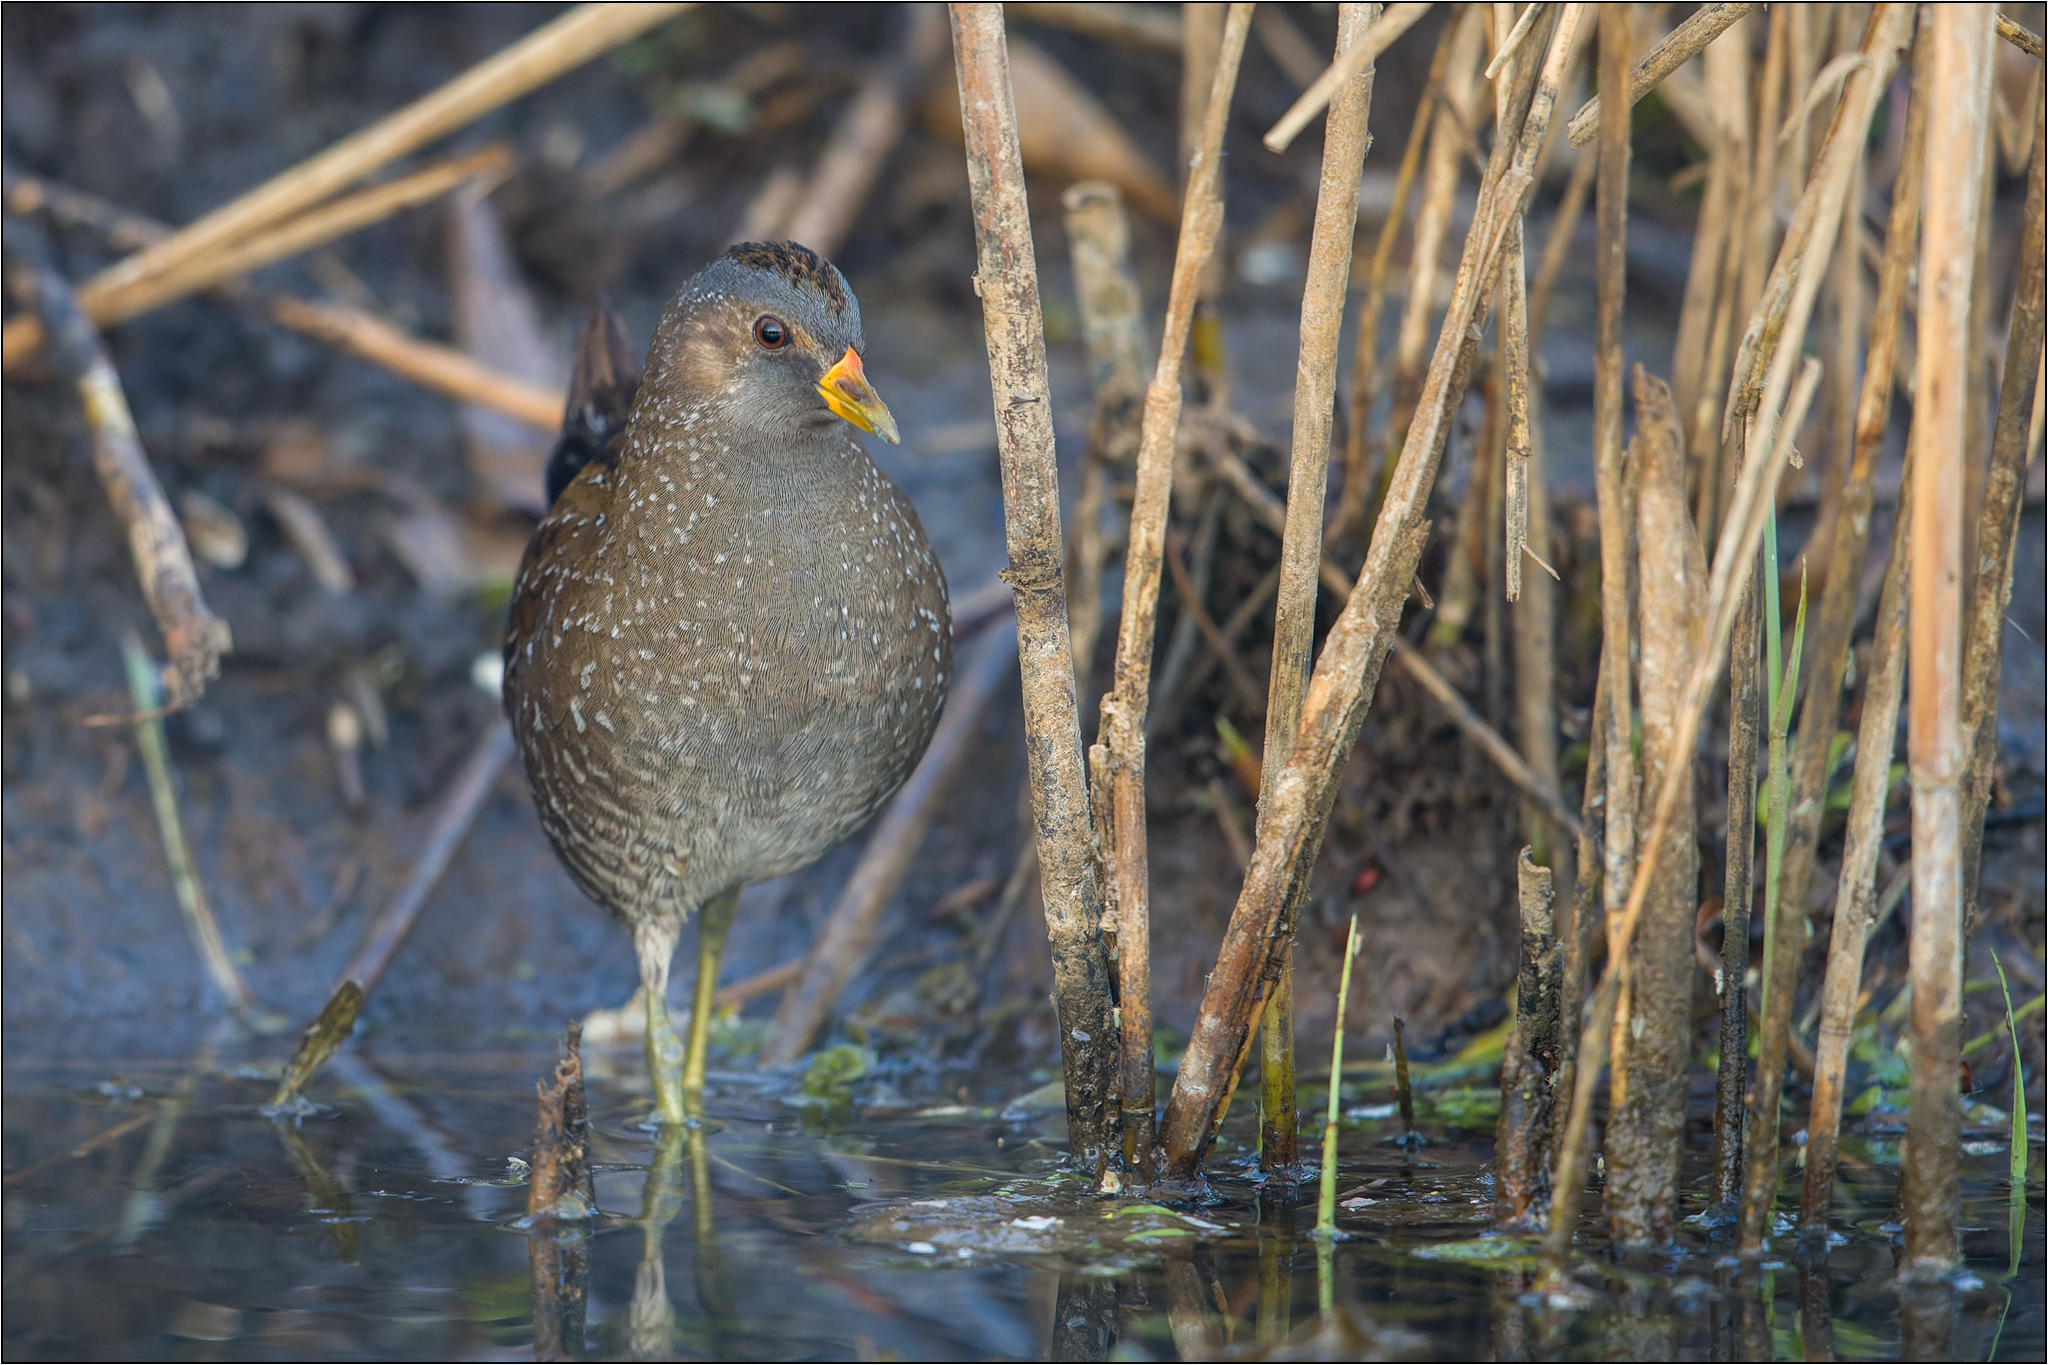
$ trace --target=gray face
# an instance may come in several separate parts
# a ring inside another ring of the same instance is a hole
[[[788,438],[844,426],[818,389],[819,383],[851,348],[857,356],[865,350],[858,304],[836,269],[806,250],[774,244],[739,248],[705,268],[672,300],[659,324],[650,352],[646,387],[703,395],[739,430]]]

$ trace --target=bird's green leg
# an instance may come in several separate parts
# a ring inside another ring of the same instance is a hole
[[[701,1117],[710,1026],[721,957],[736,908],[738,890],[736,886],[709,899],[700,910],[696,979],[687,1047],[682,1073],[682,1101],[692,1117]]]
[[[683,1090],[679,1085],[683,1051],[669,1014],[666,997],[670,965],[679,932],[679,924],[664,920],[652,920],[636,925],[635,940],[646,998],[647,1018],[645,1049],[649,1077],[656,1101],[656,1119],[664,1125],[681,1125],[686,1115]]]

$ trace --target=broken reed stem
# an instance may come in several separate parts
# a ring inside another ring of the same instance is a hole
[[[1720,1016],[1710,1213],[1719,1220],[1732,1221],[1738,1216],[1742,1190],[1747,1078],[1749,934],[1753,897],[1757,778],[1762,698],[1761,645],[1762,611],[1759,581],[1754,571],[1747,577],[1729,650],[1729,718],[1724,851],[1723,940],[1716,985]]]
[[[1864,966],[1865,947],[1879,917],[1876,881],[1905,672],[1911,501],[1902,497],[1896,515],[1871,650],[1870,675],[1864,691],[1843,852],[1822,996],[1801,1203],[1800,1238],[1810,1246],[1824,1245],[1833,1190],[1847,1056]],[[1924,89],[1925,61],[1919,61],[1916,84]],[[1866,386],[1879,373],[1874,365],[1866,371]],[[1912,460],[1909,454],[1905,474],[1910,479]]]
[[[1430,9],[1429,3],[1407,3],[1388,6],[1367,29],[1358,34],[1262,139],[1269,152],[1284,152],[1295,137],[1355,79]]]
[[[1159,582],[1182,397],[1180,373],[1201,279],[1219,236],[1222,217],[1222,152],[1230,105],[1249,27],[1250,5],[1233,5],[1227,16],[1199,146],[1192,161],[1157,367],[1145,396],[1112,691],[1102,702],[1098,762],[1106,757],[1112,805],[1113,879],[1120,989],[1121,1097],[1125,1166],[1143,1184],[1153,1179],[1156,1087],[1150,1004],[1149,873],[1144,791],[1146,713],[1149,701]]]
[[[153,806],[178,903],[190,935],[209,978],[231,1007],[246,1014],[257,1006],[256,997],[232,959],[200,879],[182,821],[162,723],[162,697],[159,686],[160,674],[133,632],[125,632],[120,642],[131,698],[137,716],[136,739],[142,755]]]
[[[1989,3],[1936,6],[1931,31],[1933,74],[1929,102],[1927,188],[1919,272],[1915,425],[1909,628],[1909,764],[1912,786],[1912,1015],[1911,1102],[1902,1153],[1905,1236],[1903,1274],[1909,1278],[1946,1276],[1959,1257],[1957,1230],[1961,963],[1960,783],[1965,779],[1961,699],[1963,504],[1972,284],[1984,181],[1978,150],[1985,144],[1995,10]]]
[[[1193,1177],[1209,1144],[1246,1050],[1265,981],[1278,965],[1276,931],[1282,909],[1313,866],[1334,800],[1340,768],[1358,734],[1406,600],[1429,526],[1421,511],[1437,471],[1450,419],[1468,381],[1487,300],[1495,283],[1508,223],[1526,199],[1582,7],[1567,4],[1556,12],[1554,35],[1541,67],[1518,75],[1512,130],[1497,140],[1434,359],[1356,589],[1332,629],[1311,678],[1295,743],[1267,791],[1252,867],[1231,918],[1162,1126],[1169,1177]]]
[[[935,5],[919,3],[905,8],[900,55],[872,65],[855,96],[835,126],[800,202],[784,226],[783,235],[829,258],[835,254],[866,203],[887,158],[902,137],[908,123],[908,103],[945,46],[945,29]]]
[[[1683,681],[1697,669],[1705,564],[1687,507],[1683,442],[1670,390],[1638,364],[1634,371],[1640,612],[1639,637],[1642,786],[1647,792],[1677,788],[1667,852],[1655,868],[1629,960],[1629,1018],[1618,1020],[1613,1052],[1611,1103],[1605,1139],[1607,1182],[1604,1201],[1613,1238],[1622,1247],[1643,1248],[1668,1242],[1677,1224],[1678,1167],[1686,1116],[1690,1054],[1697,860],[1693,749],[1677,747]]]
[[[118,307],[123,296],[256,232],[297,215],[423,145],[460,128],[600,54],[624,43],[694,5],[683,3],[582,4],[413,103],[341,141],[153,245],[103,270],[80,290],[81,304],[92,315],[103,307]],[[0,366],[10,369],[40,348],[44,336],[9,329]]]
[[[2044,48],[2043,37],[2003,13],[1996,16],[1997,31],[2000,37],[2038,61],[2044,60]]]
[[[943,800],[948,795],[980,729],[982,714],[1016,665],[1017,637],[1013,624],[1006,622],[986,632],[970,656],[959,663],[941,721],[918,765],[872,828],[860,859],[815,938],[799,975],[789,986],[777,1013],[774,1033],[761,1055],[762,1066],[788,1066],[809,1051],[847,984],[865,964],[886,907],[893,900]]]
[[[1322,166],[1301,308],[1289,478],[1266,712],[1264,752],[1275,755],[1291,749],[1310,668],[1323,537],[1325,497],[1334,428],[1338,351],[1356,227],[1359,186],[1367,146],[1374,68],[1367,64],[1339,90],[1330,105],[1325,127]],[[1265,1012],[1266,1056],[1287,1053],[1288,1062],[1271,1073],[1264,1111],[1276,1118],[1292,1116],[1292,1096],[1272,1093],[1283,1077],[1292,1085],[1291,989],[1274,996]],[[1269,1125],[1261,1151],[1262,1169],[1291,1168],[1299,1162],[1297,1125]],[[1340,4],[1337,43],[1340,52],[1361,42],[1379,14],[1377,5]],[[1288,971],[1294,925],[1308,887],[1304,880],[1280,917],[1283,982]],[[1267,783],[1278,765],[1266,766]]]
[[[1334,1216],[1338,1167],[1339,1118],[1344,1032],[1353,964],[1360,947],[1357,917],[1354,913],[1348,930],[1334,1025],[1322,1152],[1315,1236],[1326,1243],[1335,1239]]]
[[[1965,930],[1976,921],[1983,825],[1996,759],[1996,721],[2005,617],[2011,598],[2020,509],[2043,354],[2043,261],[2048,252],[2043,221],[2044,137],[2036,133],[2030,162],[2025,213],[2018,258],[2019,268],[2009,326],[1990,461],[1975,542],[1975,580],[1965,632],[1960,740],[1968,765],[1961,798],[1960,869]],[[2048,95],[2041,75],[2035,77],[2037,109]]]
[[[197,701],[220,668],[220,657],[233,649],[230,628],[206,605],[182,527],[163,490],[134,426],[121,382],[103,343],[66,282],[48,266],[32,229],[9,233],[11,291],[54,340],[54,362],[76,387],[91,436],[94,469],[127,542],[142,591],[164,640],[168,657],[161,675],[164,711],[178,711]]]
[[[1629,107],[1641,101],[1653,89],[1742,18],[1762,6],[1752,3],[1724,3],[1703,6],[1662,40],[1625,76]],[[1578,147],[1592,141],[1601,124],[1602,99],[1597,94],[1573,115],[1566,129],[1571,146]],[[1610,86],[1603,78],[1602,89],[1621,89],[1621,81]]]
[[[1075,1156],[1091,1173],[1100,1168],[1115,1122],[1109,1103],[1115,1087],[1111,974],[1099,924],[1101,904],[1066,609],[1054,440],[1040,301],[1000,4],[949,5],[977,245],[976,288],[983,300],[1004,501],[1009,568],[1002,574],[1015,593],[1031,791],[1065,1078],[1070,1142]]]
[[[1516,862],[1520,939],[1515,1021],[1504,1053],[1501,1077],[1502,1103],[1497,1129],[1495,1169],[1495,1220],[1501,1227],[1539,1226],[1547,1217],[1552,1104],[1551,1078],[1559,1066],[1561,962],[1554,917],[1554,881],[1551,869],[1534,864],[1531,849],[1525,845]]]
[[[1181,96],[1179,139],[1179,180],[1183,201],[1194,174],[1223,40],[1228,6],[1220,3],[1198,3],[1183,9]],[[1201,273],[1192,316],[1186,364],[1195,398],[1214,410],[1229,410],[1228,360],[1218,305],[1224,282],[1225,263],[1213,255]],[[1220,219],[1216,231],[1220,241],[1223,227]]]
[[[537,1083],[537,1121],[530,1165],[526,1225],[532,1293],[533,1351],[535,1361],[579,1360],[585,1352],[588,1293],[590,1218],[595,1211],[594,1186],[588,1162],[588,1112],[580,1055],[580,1025],[571,1019],[552,1084]]]

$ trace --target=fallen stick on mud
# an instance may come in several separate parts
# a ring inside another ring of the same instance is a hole
[[[377,919],[363,943],[338,976],[336,987],[321,1015],[309,1029],[268,1108],[283,1111],[293,1107],[304,1084],[348,1037],[363,1004],[392,962],[473,823],[514,747],[510,726],[494,716],[435,807],[424,844],[403,886]]]
[[[161,678],[164,710],[175,711],[195,703],[219,672],[220,657],[233,649],[229,626],[209,609],[202,594],[183,529],[138,438],[119,377],[101,340],[66,283],[45,263],[31,224],[26,231],[8,230],[8,281],[16,297],[55,339],[53,359],[77,388],[91,434],[94,467],[126,539],[143,592],[164,639],[168,656]]]
[[[982,298],[1003,495],[1008,566],[1003,575],[1015,593],[1028,765],[1064,1073],[1070,1149],[1091,1175],[1107,1151],[1116,1126],[1111,1109],[1115,1058],[1110,966],[1099,924],[1102,900],[1093,847],[1094,833],[1082,748],[1066,607],[1053,423],[1038,282],[1001,5],[953,3],[950,7],[961,115],[977,245],[976,293]]]
[[[1017,634],[1008,622],[989,629],[957,669],[942,719],[921,761],[874,826],[858,865],[838,897],[778,1010],[775,1033],[760,1056],[762,1066],[789,1065],[809,1050],[845,987],[865,964],[886,906],[896,893],[967,756],[985,710],[1015,665]]]
[[[116,305],[123,295],[255,232],[291,218],[430,141],[454,131],[687,9],[687,3],[609,4],[581,5],[420,99],[277,176],[157,243],[107,268],[81,289],[81,302],[90,314]],[[42,328],[9,328],[0,357],[0,367],[11,368],[42,347]]]
[[[1703,6],[1658,43],[1629,73],[1628,96],[1631,107],[1743,17],[1762,7],[1753,3],[1724,3]],[[1601,100],[1597,94],[1572,116],[1567,129],[1570,144],[1576,148],[1591,141],[1599,125]]]

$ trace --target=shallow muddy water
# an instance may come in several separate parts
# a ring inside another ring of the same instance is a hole
[[[1319,1261],[1311,1184],[1301,1207],[1258,1195],[1244,1114],[1232,1120],[1205,1199],[1161,1204],[1088,1196],[1058,1162],[1059,1119],[956,1098],[907,1101],[883,1068],[835,1110],[790,1103],[791,1081],[732,1071],[713,1087],[711,1127],[663,1147],[636,1124],[647,1106],[636,1060],[597,1052],[588,1061],[598,1216],[580,1247],[589,1262],[583,1353],[591,1358],[821,1359],[1584,1358],[1802,1359],[1824,1339],[1837,1359],[1893,1358],[1901,1351],[1889,1218],[1893,1172],[1874,1142],[1847,1154],[1836,1220],[1846,1236],[1818,1274],[1776,1267],[1767,1294],[1738,1285],[1705,1231],[1689,1224],[1682,1254],[1626,1269],[1588,1249],[1578,1264],[1579,1301],[1542,1300],[1527,1290],[1525,1244],[1490,1237],[1489,1145],[1449,1096],[1425,1106],[1426,1146],[1406,1157],[1368,1082],[1342,1140],[1340,1242]],[[226,1050],[187,1061],[127,1066],[9,1066],[5,1088],[4,1345],[9,1359],[531,1359],[535,1328],[522,1158],[533,1140],[534,1081],[552,1068],[549,1045],[493,1051],[357,1050],[341,1057],[312,1089],[322,1108],[294,1128],[260,1116],[271,1080]],[[1953,1359],[2041,1359],[2043,1227],[2037,1193],[2012,1265],[2000,1151],[1966,1158],[1964,1212],[1970,1273],[1955,1297]]]

